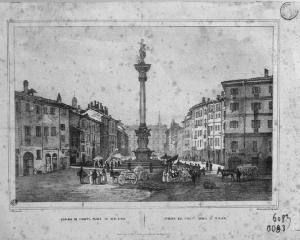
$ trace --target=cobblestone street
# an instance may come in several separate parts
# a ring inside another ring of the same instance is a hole
[[[120,186],[109,181],[109,184],[101,185],[79,184],[79,180],[76,174],[76,169],[67,169],[47,174],[23,177],[17,177],[16,186],[16,192],[18,201],[25,202],[41,202],[64,201],[100,201],[191,201],[264,201],[271,200],[272,190],[270,179],[259,179],[250,181],[234,182],[228,178],[222,181],[220,176],[214,173],[203,176],[197,181],[195,186],[191,183],[163,183],[157,178],[144,183],[142,182],[136,185],[128,185]],[[208,179],[214,181],[217,187],[216,189],[204,189],[203,182]],[[155,190],[150,186],[155,185]]]

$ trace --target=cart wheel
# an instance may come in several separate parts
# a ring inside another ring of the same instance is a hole
[[[141,172],[140,175],[140,180],[145,181],[148,179],[148,174],[145,170],[144,172]]]
[[[131,184],[135,184],[134,185],[137,183],[138,179],[136,173],[135,175],[134,173],[133,178],[134,179],[130,180]]]
[[[124,175],[120,175],[117,179],[118,180],[118,184],[122,186],[125,184],[125,179]]]

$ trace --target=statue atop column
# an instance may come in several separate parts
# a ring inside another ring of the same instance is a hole
[[[144,39],[141,39],[140,43],[139,41],[140,46],[139,53],[139,58],[138,62],[140,63],[144,63],[144,60],[146,56],[146,44],[144,44]]]

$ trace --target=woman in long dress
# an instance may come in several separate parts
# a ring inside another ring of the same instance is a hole
[[[166,176],[166,182],[170,182],[170,173],[171,172],[167,171]]]
[[[93,173],[90,169],[89,176],[89,183],[92,184],[93,184],[93,176],[92,178]]]
[[[163,173],[162,178],[162,182],[166,182],[166,170],[164,170]]]
[[[105,184],[107,183],[107,177],[106,173],[105,168],[103,168],[102,173],[102,183]]]
[[[101,171],[98,170],[97,173],[97,184],[101,184],[102,182],[102,176]]]

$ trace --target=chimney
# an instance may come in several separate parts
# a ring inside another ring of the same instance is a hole
[[[23,83],[24,93],[27,94],[28,94],[28,86],[29,84],[27,80],[24,80]]]
[[[269,76],[269,72],[268,69],[265,68],[264,71],[264,77],[268,77]]]
[[[96,103],[96,107],[99,111],[99,102]]]
[[[78,105],[78,110],[81,110],[80,105]]]
[[[91,107],[90,103],[89,105],[88,103],[88,109],[92,108]]]
[[[103,106],[101,102],[100,105],[100,111],[103,112]]]
[[[96,104],[97,104],[96,100],[94,100],[94,106],[96,109]]]
[[[206,100],[205,97],[202,97],[202,103],[205,103]]]
[[[108,109],[105,105],[104,110],[104,112],[107,116],[108,114]]]

